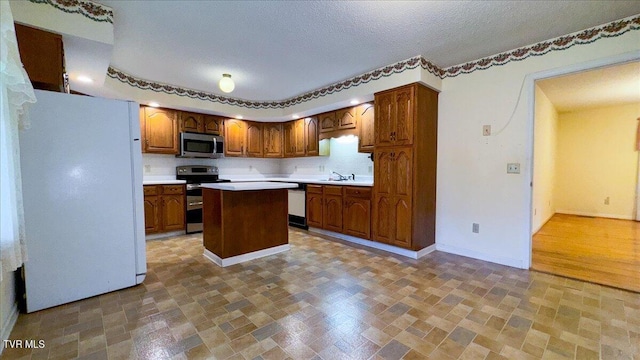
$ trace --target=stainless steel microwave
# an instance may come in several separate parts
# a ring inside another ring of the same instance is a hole
[[[182,132],[180,135],[180,153],[179,157],[198,158],[218,158],[224,156],[224,140],[222,136],[200,133]]]

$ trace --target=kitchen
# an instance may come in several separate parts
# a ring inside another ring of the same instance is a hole
[[[335,171],[343,175],[355,174],[357,180],[361,177],[375,177],[374,172],[379,170],[377,166],[369,169],[372,164],[365,153],[357,156],[364,161],[357,162],[357,167],[363,170],[358,171],[348,166],[341,168],[341,164],[339,160],[335,164],[330,164],[331,160],[331,154],[329,160],[325,160],[321,157],[317,157],[289,159],[285,158],[281,159],[262,159],[244,158],[238,159],[228,156],[223,159],[214,160],[210,161],[204,160],[193,161],[185,159],[175,158],[175,155],[154,155],[148,154],[143,159],[143,168],[146,176],[175,176],[175,166],[182,165],[208,165],[213,164],[219,168],[220,176],[222,179],[229,175],[237,175],[239,178],[250,179],[251,177],[256,178],[259,173],[261,177],[268,178],[272,175],[288,175],[292,176],[296,174],[318,178],[323,177],[327,178],[331,172]],[[376,80],[350,89],[343,90],[339,97],[334,93],[314,100],[318,110],[305,112],[300,105],[293,105],[290,110],[293,114],[287,114],[287,120],[282,115],[276,116],[274,115],[283,114],[283,110],[265,109],[260,110],[267,114],[267,118],[272,117],[279,117],[274,122],[283,122],[292,121],[291,118],[295,113],[302,119],[311,117],[340,109],[349,107],[349,101],[355,97],[354,90],[358,93],[367,92],[370,97],[374,93],[396,88],[412,82],[407,80],[408,77],[428,84],[432,84],[434,88],[441,89],[441,82],[428,70],[428,62],[411,60],[402,62],[398,66],[405,69],[402,76],[396,76],[380,77]],[[433,178],[438,177],[438,215],[439,231],[450,231],[459,227],[452,228],[446,224],[448,223],[467,220],[464,215],[465,211],[461,210],[458,200],[452,202],[448,201],[443,202],[446,205],[440,205],[442,199],[451,199],[453,193],[449,193],[450,186],[454,183],[459,184],[459,180],[455,180],[450,177],[452,171],[456,171],[455,167],[447,166],[445,161],[443,168],[440,155],[444,154],[446,160],[456,152],[441,152],[441,147],[453,144],[460,144],[460,139],[455,139],[451,138],[452,134],[450,130],[452,126],[459,126],[447,121],[443,122],[443,118],[451,120],[450,114],[460,110],[450,103],[452,95],[454,98],[456,93],[455,85],[460,81],[456,78],[447,83],[455,86],[449,96],[444,97],[444,103],[438,104],[438,118],[439,116],[437,135],[438,133],[438,174],[435,173],[435,166],[432,174]],[[152,94],[151,90],[146,90],[131,84],[136,84],[142,86],[144,79],[141,79],[129,76],[125,73],[118,73],[116,69],[110,68],[108,78],[104,81],[110,84],[111,88],[118,89],[127,88],[134,96],[131,98],[141,99],[143,94]],[[174,108],[188,112],[197,113],[198,106],[193,105],[202,100],[194,100],[188,96],[176,97],[175,93],[164,92],[155,94],[156,101],[160,102],[165,108]],[[485,260],[505,263],[514,266],[512,259],[503,255],[499,252],[494,253],[495,258],[487,258],[487,255],[479,249],[475,249],[475,245],[469,245],[469,250],[468,254],[475,254],[475,257]],[[441,241],[442,249],[455,253],[461,253],[459,240],[459,236],[443,236],[442,234],[435,237]],[[615,55],[623,49],[629,49],[629,45],[633,40],[633,30],[630,34],[615,40],[607,40],[603,43],[610,43],[615,41],[618,46],[606,53],[611,55]],[[396,340],[390,341],[392,342],[381,340],[380,344],[375,344],[381,350],[389,351],[400,342]],[[492,227],[484,227],[487,222],[491,225],[491,221],[483,219],[483,226],[481,230],[480,240],[487,236],[491,237]],[[243,109],[247,111],[241,115],[247,119],[259,119],[260,117],[255,114],[259,111],[251,108]],[[447,215],[451,205],[461,213],[461,215],[452,220]],[[231,111],[227,104],[222,104],[221,107],[228,116],[227,118],[236,116],[237,111]],[[463,136],[463,142],[468,141],[470,147],[474,140],[470,140],[463,129],[458,129],[455,133]],[[394,157],[403,161],[407,161],[399,151],[394,152],[392,151],[387,155],[391,158]],[[492,146],[500,146],[500,142],[493,144],[494,138],[487,138],[487,145],[491,142]],[[484,72],[480,72],[473,75],[465,75],[460,78],[464,79],[468,79]],[[586,45],[590,49],[594,47],[600,50],[600,43],[593,45]],[[596,56],[594,55],[586,55],[581,59],[588,60]],[[462,176],[461,178],[465,178],[469,181],[473,181],[474,176]],[[321,246],[338,246],[339,243],[334,243],[329,240],[328,245]],[[372,97],[359,99],[363,102],[372,101]],[[458,187],[464,191],[473,187],[463,186]],[[332,196],[335,194],[326,194],[323,187],[323,197]],[[370,331],[365,337],[370,340],[373,336]],[[513,201],[508,203],[514,205],[516,201],[519,197],[517,195]],[[393,194],[394,199],[400,199],[401,195]],[[352,141],[351,145],[353,149],[356,149],[356,143]],[[330,153],[335,152],[333,146],[330,146]],[[379,159],[375,159],[374,164],[380,164]],[[240,145],[240,152],[244,151],[243,145]],[[333,139],[328,142],[337,142],[339,139]],[[164,170],[173,168],[173,173]],[[225,142],[229,141],[229,137],[225,135]],[[413,67],[416,63],[425,65],[424,67],[420,65]],[[482,240],[478,245],[482,246],[485,240]],[[503,251],[509,252],[509,245]],[[444,135],[444,142],[440,140],[443,133]],[[376,98],[375,105],[378,106],[379,101]],[[569,63],[576,60],[563,60]],[[342,101],[333,101],[341,97]],[[444,181],[440,181],[442,176],[445,176]],[[342,250],[349,251],[348,248],[341,248]],[[167,244],[171,243],[174,240],[168,240]],[[435,180],[433,184],[435,196]],[[378,182],[374,182],[375,186],[379,186]],[[315,244],[317,240],[310,240]],[[205,115],[214,115],[207,112]],[[118,79],[122,74],[122,80]],[[435,222],[435,210],[434,212],[434,224]],[[493,243],[492,248],[497,247]],[[475,235],[464,235],[467,236],[477,236]],[[151,284],[156,284],[152,280]],[[405,338],[403,343],[407,343]],[[207,347],[211,350],[211,345]],[[422,150],[418,153],[424,153]],[[509,179],[515,179],[514,176]],[[448,234],[453,235],[456,232]],[[470,89],[474,89],[473,85]],[[488,230],[489,234],[485,234]],[[474,108],[472,104],[471,109]],[[448,184],[450,180],[452,183]],[[380,222],[373,222],[377,224]]]

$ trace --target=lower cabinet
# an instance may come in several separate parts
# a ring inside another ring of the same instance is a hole
[[[371,188],[350,186],[333,186],[307,185],[307,223],[310,227],[314,227],[345,234],[365,239],[371,239],[371,196],[372,192]]]
[[[185,190],[184,185],[144,185],[145,234],[148,234],[185,230],[185,221]]]

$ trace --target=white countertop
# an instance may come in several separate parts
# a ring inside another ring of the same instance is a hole
[[[239,181],[244,182],[262,182],[266,181],[271,182],[290,182],[310,184],[331,185],[356,186],[364,186],[371,187],[373,186],[373,182],[372,178],[360,180],[355,180],[340,181],[320,179],[316,177],[254,177],[256,178],[248,177],[236,177],[232,175],[225,176],[221,174],[220,178],[231,180],[233,182]]]
[[[155,176],[143,176],[143,185],[165,185],[180,184],[184,184],[187,182],[184,180],[177,180],[175,179],[175,175],[173,176],[167,176],[157,175]]]
[[[234,191],[263,190],[297,188],[299,184],[293,183],[279,182],[259,181],[254,182],[242,182],[220,183],[211,183],[201,184],[201,188],[217,189],[219,190]]]

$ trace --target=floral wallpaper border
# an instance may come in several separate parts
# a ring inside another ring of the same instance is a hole
[[[553,51],[564,50],[576,45],[589,44],[601,39],[619,36],[633,30],[640,30],[640,15],[630,17],[578,32],[534,44],[474,61],[442,69],[423,57],[418,56],[376,69],[372,71],[300,95],[292,98],[279,101],[253,101],[223,96],[203,91],[184,88],[137,78],[111,66],[108,69],[107,76],[140,89],[149,90],[242,107],[258,109],[265,109],[284,108],[305,102],[376,80],[419,67],[442,79],[456,76],[507,64],[512,61],[520,61],[532,56],[540,56]],[[33,1],[53,1],[51,0],[29,0]]]
[[[83,15],[85,17],[97,22],[105,22],[113,24],[114,18],[113,10],[110,8],[103,5],[86,0],[29,0],[30,2],[38,4],[47,4],[56,8],[57,9],[67,13],[75,13]]]

